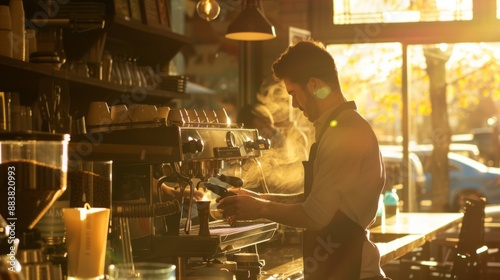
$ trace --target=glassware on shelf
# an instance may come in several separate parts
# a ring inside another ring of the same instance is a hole
[[[133,85],[132,80],[132,78],[130,70],[127,64],[126,60],[127,59],[123,56],[117,58],[117,65],[119,70],[121,74],[122,85],[132,86]]]
[[[74,73],[75,73],[80,76],[87,77],[89,77],[89,68],[86,62],[82,60],[78,60],[80,61],[74,62]]]
[[[111,82],[114,84],[121,85],[123,84],[123,80],[120,69],[119,64],[116,62],[112,64],[111,77]]]
[[[157,78],[153,69],[151,66],[140,66],[139,69],[142,73],[145,82],[144,87],[148,89],[155,89],[157,86],[158,85]]]
[[[112,80],[113,59],[109,52],[110,51],[105,51],[104,53],[101,61],[102,65],[102,80],[104,81],[111,82]]]
[[[137,59],[135,58],[128,58],[126,61],[126,63],[128,67],[131,74],[132,84],[133,86],[137,86],[141,87],[143,86],[143,82],[137,65]]]
[[[60,63],[65,63],[66,61],[66,55],[64,47],[63,38],[63,32],[62,28],[55,30],[55,42],[54,51],[58,53],[56,54],[60,57],[59,58]]]
[[[102,80],[102,66],[101,62],[96,62],[98,63],[92,62],[87,62],[87,65],[89,69],[89,77],[94,78],[100,80]]]
[[[85,77],[89,77],[89,70],[88,66],[86,62],[82,60],[78,60],[80,61],[68,61],[63,64],[62,63],[61,70],[65,70],[71,73],[81,76]]]

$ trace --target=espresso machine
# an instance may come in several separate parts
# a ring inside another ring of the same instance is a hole
[[[227,184],[238,187],[244,184],[240,178],[242,162],[260,157],[263,150],[270,148],[269,140],[261,138],[256,129],[248,129],[236,124],[232,124],[224,110],[199,110],[171,109],[167,118],[157,118],[147,121],[112,124],[108,123],[98,126],[89,127],[88,133],[72,136],[70,147],[70,157],[77,156],[86,160],[113,160],[113,188],[112,215],[119,242],[114,247],[113,255],[120,255],[114,262],[157,262],[161,260],[175,263],[177,267],[177,279],[184,279],[190,267],[189,259],[200,258],[206,261],[237,252],[243,249],[271,239],[278,227],[276,223],[268,221],[257,221],[239,222],[236,226],[232,226],[221,220],[210,222],[209,234],[200,234],[200,227],[193,220],[193,192],[197,189],[209,190],[218,195],[227,195]],[[164,198],[162,188],[166,183],[183,193],[188,193],[188,198]]]

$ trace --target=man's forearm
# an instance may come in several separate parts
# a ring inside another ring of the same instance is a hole
[[[289,194],[282,194],[268,193],[266,194],[260,194],[259,196],[260,198],[275,202],[284,203],[298,203],[303,202],[304,198],[304,197],[303,193]]]
[[[310,229],[317,230],[321,229],[321,225],[316,224],[313,219],[310,218],[302,208],[302,203],[283,203],[268,201],[263,201],[261,205],[255,210],[259,212],[259,216],[276,222],[282,224],[293,227]],[[281,199],[282,197],[278,198]]]

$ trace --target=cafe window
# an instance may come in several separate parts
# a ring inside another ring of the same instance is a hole
[[[497,19],[500,19],[500,0],[496,0],[496,8],[497,6],[496,11]]]
[[[391,137],[401,130],[400,123],[400,119],[401,89],[402,45],[399,43],[381,43],[377,44],[356,44],[328,45],[327,48],[334,58],[335,58],[344,93],[349,100],[356,100],[360,112],[370,121],[380,138],[384,138],[391,142],[396,140]],[[382,107],[386,108],[385,113],[382,114],[380,110]]]
[[[437,57],[445,59],[445,73],[448,118],[453,134],[465,134],[476,128],[487,127],[491,120],[500,114],[500,54],[500,43],[489,42],[487,43],[471,43],[416,45],[408,46],[409,86],[410,140],[421,144],[430,143],[437,132],[433,131],[430,119],[431,109],[429,86],[429,77],[427,73],[427,60]],[[335,44],[327,45],[328,51],[332,54],[336,61],[344,93],[348,99],[356,100],[360,111],[371,123],[382,143],[398,144],[401,139],[402,69],[402,43],[375,43],[373,44]]]
[[[333,20],[334,24],[378,23],[399,22],[442,21],[456,21],[471,20],[473,16],[472,5],[473,0],[437,0],[433,1],[411,0],[333,0],[333,5],[334,9]]]
[[[467,134],[472,131],[490,126],[492,121],[498,118],[500,111],[500,77],[499,73],[500,69],[500,43],[490,42],[481,43],[467,43],[428,45],[413,45],[409,47],[409,63],[412,67],[409,87],[413,93],[412,96],[422,96],[422,101],[414,98],[409,102],[418,102],[417,106],[420,110],[417,119],[415,137],[419,143],[430,143],[438,141],[440,131],[433,131],[430,116],[429,76],[427,70],[430,59],[434,63],[438,60],[442,60],[445,64],[445,74],[448,121],[452,134],[457,135]],[[419,61],[421,66],[416,67]]]
[[[427,70],[429,61],[433,59],[444,59],[445,79],[448,121],[452,135],[463,135],[475,130],[487,127],[500,117],[500,55],[500,42],[484,42],[482,43],[431,44],[425,45],[418,44],[408,45],[407,52],[409,73],[408,84],[408,141],[413,145],[434,144],[443,136],[442,131],[433,127],[431,119],[430,77]],[[370,122],[381,144],[385,146],[402,146],[403,132],[403,96],[402,92],[403,55],[404,45],[399,43],[373,43],[369,44],[327,44],[327,49],[336,60],[344,94],[348,100],[355,100],[362,115]],[[416,182],[410,178],[419,178],[409,169],[409,189],[416,189]],[[487,157],[494,156],[482,153],[480,161],[488,165],[492,161]],[[412,209],[419,210],[426,205],[415,203]],[[489,151],[488,146],[480,146],[479,151]]]

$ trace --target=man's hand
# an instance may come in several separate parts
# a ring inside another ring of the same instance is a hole
[[[181,190],[180,186],[175,188],[165,185],[167,184],[163,184],[162,187],[163,194],[165,194],[171,198],[176,199],[181,199],[183,195],[185,199],[189,199],[190,193],[190,188],[189,186],[184,189],[184,193],[182,195]],[[204,194],[205,193],[200,190],[202,189],[198,190],[197,189],[193,190],[193,197],[195,201],[200,200],[203,198]]]
[[[234,224],[238,220],[252,220],[262,218],[260,210],[264,204],[268,202],[268,201],[255,197],[248,195],[237,195],[235,196],[230,196],[220,199],[219,203],[217,208],[223,210],[223,216],[227,218],[230,224]]]
[[[227,190],[240,195],[244,196],[242,195],[250,196],[258,198],[260,198],[260,194],[249,190],[248,189],[240,188],[236,188],[232,187]]]

